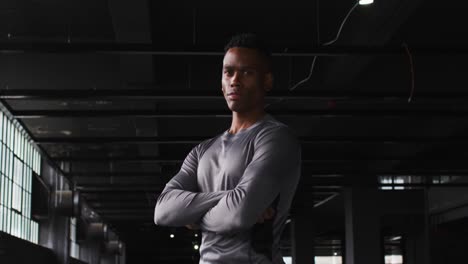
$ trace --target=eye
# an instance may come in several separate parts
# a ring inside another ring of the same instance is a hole
[[[223,72],[224,75],[231,76],[233,75],[233,70],[229,69],[225,69]]]

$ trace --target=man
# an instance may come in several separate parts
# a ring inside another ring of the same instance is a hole
[[[273,81],[270,55],[256,36],[252,34],[242,34],[232,38],[225,48],[222,78],[222,90],[228,106],[232,113],[232,123],[230,128],[222,134],[201,143],[189,153],[180,170],[168,183],[158,199],[155,210],[154,220],[157,225],[172,226],[186,226],[190,228],[199,228],[202,232],[202,242],[200,248],[200,263],[283,263],[279,245],[280,238],[300,175],[301,157],[300,146],[296,138],[287,126],[277,121],[264,110],[265,93],[272,89]]]

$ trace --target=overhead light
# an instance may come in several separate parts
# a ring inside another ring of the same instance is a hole
[[[368,5],[373,3],[375,1],[371,0],[359,0],[359,5]]]
[[[72,133],[72,131],[68,130],[62,130],[59,132],[65,135],[70,136]]]
[[[174,234],[170,234],[170,238],[174,238],[175,237]]]
[[[334,256],[337,256],[339,254],[336,252],[334,252]]]
[[[198,234],[196,233],[193,235],[196,237],[198,237]]]
[[[194,250],[198,250],[199,249],[199,245],[195,244],[194,246]]]

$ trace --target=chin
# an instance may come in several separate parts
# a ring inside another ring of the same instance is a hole
[[[253,112],[255,111],[255,107],[252,107],[248,105],[239,103],[240,102],[234,102],[230,104],[229,103],[227,104],[229,109],[233,112],[240,113],[246,113]]]
[[[243,108],[235,107],[229,107],[229,109],[233,112],[238,112],[236,113],[243,112],[242,109]]]
[[[228,108],[233,112],[242,112],[242,106],[238,104],[235,103],[231,104],[228,103]]]

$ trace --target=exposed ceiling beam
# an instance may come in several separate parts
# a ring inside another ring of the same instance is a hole
[[[354,157],[347,158],[340,157],[336,158],[311,158],[313,159],[304,158],[300,161],[303,163],[339,163],[343,162],[347,163],[364,162],[387,162],[394,163],[392,162],[414,161],[429,162],[434,163],[446,161],[455,162],[466,162],[466,159],[459,158],[443,157],[437,158],[415,157],[404,157],[396,158],[398,157],[388,158],[374,158],[370,157],[364,158],[352,158]],[[139,158],[121,158],[117,159],[97,158],[90,158],[61,160],[60,161],[82,163],[104,163],[111,162],[115,163],[122,162],[139,162],[162,163],[182,163],[184,160],[184,158],[174,159],[157,158],[145,157]],[[58,162],[59,160],[53,160]]]
[[[124,183],[120,184],[109,184],[109,182],[102,182],[100,183],[95,182],[87,184],[80,183],[76,186],[82,191],[99,190],[97,189],[106,190],[110,190],[121,191],[146,189],[153,190],[162,190],[166,184],[157,184],[146,182],[147,183],[137,182],[133,184]],[[313,189],[320,188],[328,188],[332,186],[337,187],[351,186],[355,180],[351,178],[332,179],[322,178],[315,178],[311,177],[306,180],[300,180],[299,187],[297,193],[300,194],[314,195],[314,191],[310,193]],[[439,186],[443,187],[446,186],[450,187],[459,186],[468,186],[468,182],[452,182],[436,183],[429,181],[426,183],[379,183],[376,179],[375,186],[397,186],[410,187]],[[142,200],[146,200],[143,197]]]
[[[162,191],[162,188],[150,187],[143,187],[145,188],[139,187],[135,188],[131,187],[114,187],[110,186],[102,187],[81,187],[79,186],[75,188],[80,191],[82,193],[134,193],[138,193],[151,192],[158,193]]]
[[[308,137],[299,137],[300,144],[330,143],[337,143],[341,144],[348,143],[355,143],[359,144],[368,143],[381,143],[386,144],[409,143],[431,143],[436,144],[457,143],[464,144],[468,143],[468,136],[438,137],[430,136],[432,137],[422,136],[417,137],[413,136],[386,136],[372,137],[368,136],[364,137],[336,136],[310,136]],[[34,139],[35,143],[43,145],[46,144],[102,144],[106,143],[110,144],[119,143],[130,144],[145,143],[168,144],[197,144],[207,139],[204,137],[130,137],[110,137],[37,137]]]
[[[17,100],[21,99],[32,100],[110,100],[165,99],[177,100],[182,99],[211,99],[224,100],[222,94],[218,91],[203,90],[195,91],[182,90],[178,91],[165,91],[160,87],[153,85],[149,85],[150,87],[143,89],[139,88],[131,89],[98,89],[94,90],[80,89],[0,89],[0,99]],[[318,91],[295,91],[291,92],[287,91],[276,90],[267,94],[266,99],[277,99],[292,100],[296,99],[305,100],[327,99],[334,100],[381,100],[386,102],[393,101],[407,102],[409,94],[400,92],[364,91]],[[436,103],[442,103],[446,100],[462,102],[468,100],[468,91],[462,91],[447,93],[425,93],[421,90],[415,98],[420,103],[427,100],[432,100]]]
[[[179,157],[177,158],[170,158],[158,156],[136,156],[134,157],[58,157],[54,158],[54,161],[61,162],[89,162],[93,163],[108,162],[118,162],[116,161],[131,162],[137,161],[146,162],[150,162],[173,163],[179,163],[185,161]]]
[[[129,177],[138,175],[141,176],[160,177],[164,177],[167,175],[165,174],[161,174],[161,172],[159,171],[139,171],[121,172],[123,171],[115,172],[107,172],[101,171],[103,172],[95,171],[92,171],[88,172],[76,172],[68,173],[67,176],[70,177],[123,177]]]
[[[99,193],[103,192],[110,193],[127,193],[148,192],[152,192],[156,194],[161,192],[162,188],[155,186],[144,186],[142,187],[138,186],[124,187],[118,186],[114,186],[86,187],[78,186],[77,188],[80,192],[85,193]],[[376,187],[380,186],[381,187],[390,186],[399,187],[421,187],[445,187],[450,188],[463,187],[467,187],[468,183],[409,183],[405,183],[401,184],[376,184]],[[306,193],[313,192],[317,192],[335,190],[337,191],[347,185],[345,184],[341,185],[308,186],[309,190],[304,190],[304,188],[300,189]],[[297,193],[300,194],[300,192]]]
[[[143,200],[136,200],[132,202],[115,201],[111,202],[101,201],[96,202],[88,203],[91,207],[96,208],[123,208],[128,207],[142,209],[147,209],[152,207],[143,201],[145,200],[141,199]]]
[[[149,192],[153,193],[158,194],[162,191],[164,186],[160,185],[156,186],[157,185],[147,186],[149,185],[141,186],[113,186],[108,184],[104,186],[78,186],[75,188],[81,192],[79,193],[123,193],[140,193]],[[327,192],[331,189],[338,189],[342,187],[338,185],[334,186],[328,185],[322,186],[306,186],[310,189],[318,192],[321,190],[326,190]]]
[[[69,43],[45,42],[0,42],[0,53],[8,54],[29,53],[35,53],[46,54],[50,53],[59,54],[110,54],[176,56],[223,56],[224,53],[220,47],[204,46],[199,45],[188,47],[181,47],[176,45],[170,46],[159,46],[155,44],[143,43],[100,43],[96,42],[90,43],[84,42],[80,43],[76,42]],[[313,47],[309,46],[295,47],[288,47],[288,52],[283,52],[285,47],[274,47],[272,54],[275,57],[299,57],[332,56],[367,55],[382,56],[395,55],[399,56],[404,53],[404,49],[400,46],[366,46],[323,46]],[[468,48],[462,45],[458,46],[440,46],[420,45],[412,47],[412,52],[419,54],[461,54],[468,53]]]
[[[108,220],[147,220],[149,221],[153,218],[146,215],[127,214],[124,215],[115,215],[109,216],[111,215],[106,215],[102,216],[103,219]]]
[[[141,194],[142,195],[136,196],[126,196],[122,197],[122,195],[118,195],[112,196],[108,195],[104,196],[97,196],[93,197],[93,195],[84,195],[85,199],[89,205],[98,204],[103,204],[101,205],[110,204],[119,204],[123,206],[130,204],[134,204],[136,203],[145,205],[147,203],[142,203],[142,201],[148,202],[147,201],[145,196]]]
[[[445,175],[468,176],[468,170],[452,169],[437,170],[429,169],[395,169],[387,170],[377,169],[365,171],[343,168],[339,169],[335,168],[329,168],[329,169],[304,167],[303,171],[303,175],[310,175],[313,177],[317,177],[330,178],[347,176],[345,177],[359,176],[363,173],[369,174],[382,175],[407,176],[419,176],[423,177]],[[71,172],[66,175],[71,178],[76,177],[96,177],[100,178],[107,177],[147,177],[164,178],[171,177],[178,172],[162,174],[158,171],[153,172],[145,171],[112,172],[104,171],[88,171],[86,172]]]
[[[92,171],[88,172],[76,172],[68,173],[67,176],[73,178],[88,178],[127,177],[152,177],[159,178],[172,177],[176,172],[172,173],[162,174],[160,172],[136,171],[123,172]],[[441,171],[425,169],[401,169],[399,170],[375,170],[367,173],[382,175],[409,176],[407,175],[424,177],[428,176],[449,175],[464,176],[468,176],[468,170],[439,170]],[[362,175],[361,173],[343,169],[339,170],[335,169],[329,169],[326,171],[322,169],[305,169],[303,174],[309,175],[310,174],[314,177],[332,178],[337,177],[349,176],[349,177]]]
[[[146,214],[150,214],[150,215],[154,213],[154,209],[147,207],[143,208],[109,208],[96,210],[99,215],[115,214],[119,215],[120,214],[130,214],[135,213]]]
[[[452,155],[447,155],[439,152],[438,155],[429,156],[425,155],[417,156],[381,156],[373,155],[361,156],[357,154],[353,154],[353,156],[349,156],[337,155],[334,156],[321,153],[313,156],[309,155],[302,156],[302,162],[329,161],[393,161],[397,160],[414,161],[425,161],[429,162],[436,161],[466,161],[466,158]],[[95,157],[91,156],[85,157],[52,157],[53,160],[59,162],[86,162],[90,163],[113,162],[117,162],[121,161],[126,162],[150,162],[173,163],[179,163],[184,161],[185,155],[177,157],[147,156],[133,156],[111,157]]]
[[[11,113],[16,118],[26,119],[49,118],[172,118],[232,118],[232,113],[228,111],[216,110],[193,110],[177,111],[133,110],[22,110]],[[468,109],[440,109],[436,110],[428,109],[396,109],[392,110],[384,109],[370,109],[360,110],[338,109],[297,110],[268,111],[274,116],[293,117],[319,117],[323,118],[344,117],[369,117],[392,118],[435,118],[439,117],[450,118],[468,117]]]

